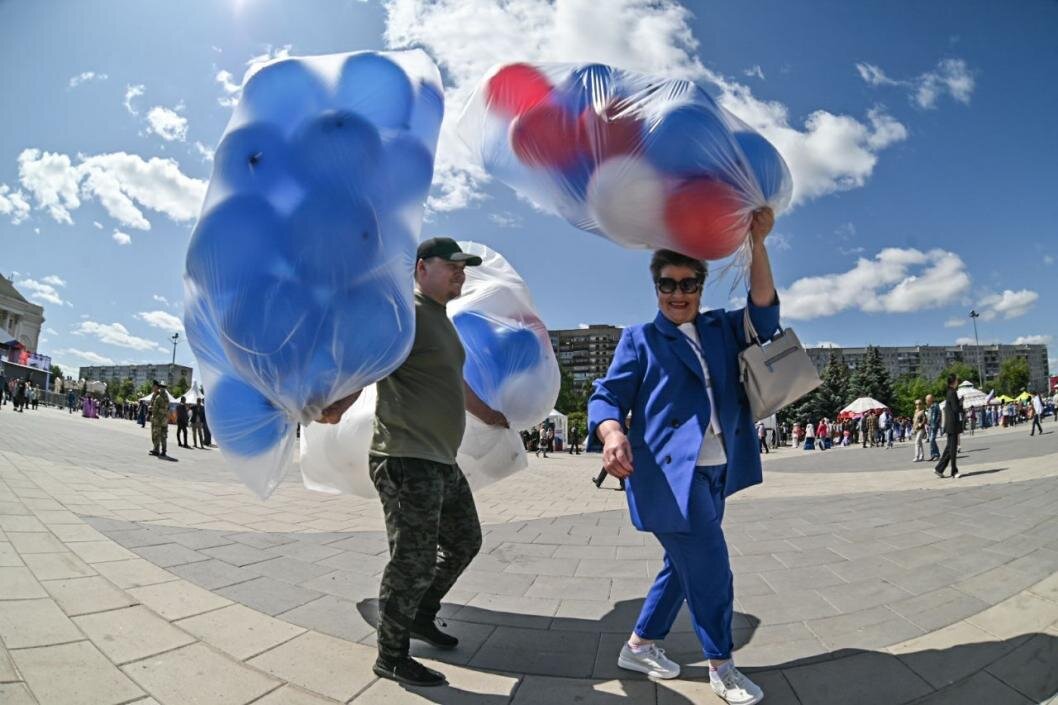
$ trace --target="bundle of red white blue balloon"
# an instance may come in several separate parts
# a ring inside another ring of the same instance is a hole
[[[789,205],[793,186],[787,164],[769,141],[721,107],[703,89],[689,81],[649,76],[598,64],[577,65],[513,63],[496,67],[483,79],[460,119],[459,131],[488,173],[579,227],[628,247],[670,248],[698,258],[715,260],[731,255],[746,241],[753,211],[766,205],[778,213]]]

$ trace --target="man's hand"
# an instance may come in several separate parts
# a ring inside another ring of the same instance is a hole
[[[615,421],[613,427],[606,430],[603,440],[603,459],[604,467],[609,474],[619,479],[627,478],[633,471],[633,458],[631,448],[627,437]]]
[[[509,428],[509,423],[504,414],[496,410],[490,408],[488,413],[486,414],[486,418],[482,418],[482,421],[488,425],[493,426],[497,426],[505,428]]]
[[[774,225],[774,213],[770,207],[763,207],[753,212],[750,230],[752,244],[756,247],[762,245],[764,240],[771,231]]]
[[[335,402],[322,410],[321,415],[317,420],[318,423],[329,424],[337,424],[340,420],[342,416],[355,402],[359,397],[362,391],[362,389],[349,396]]]

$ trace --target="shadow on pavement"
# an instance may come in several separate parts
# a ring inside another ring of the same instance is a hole
[[[957,705],[996,705],[1044,701],[1058,693],[1058,636],[1035,632],[1008,639],[893,654],[880,650],[844,649],[803,658],[744,670],[765,689],[769,705],[805,705],[819,703]],[[516,702],[561,704],[586,702],[592,705],[629,705],[655,701],[647,677],[616,668],[617,653],[637,617],[642,600],[622,600],[598,620],[525,615],[465,606],[446,605],[446,630],[463,640],[455,651],[443,652],[413,641],[412,655],[492,674],[527,677],[514,693]],[[663,645],[683,644],[669,650],[684,667],[680,678],[656,701],[671,705],[690,705],[703,701],[681,694],[679,681],[708,681],[707,665],[701,655],[689,656],[683,647],[696,640],[692,632],[673,632]],[[439,704],[464,703],[504,705],[512,700],[510,695],[483,694],[448,685],[437,688],[406,688],[424,699]],[[751,642],[761,621],[753,615],[735,613],[735,660],[739,650]],[[356,604],[361,616],[371,625],[377,624],[378,601],[370,598]],[[597,681],[616,681],[620,687],[609,693],[593,687]],[[474,638],[475,627],[495,627],[486,639]]]
[[[968,472],[960,472],[959,475],[960,478],[966,478],[981,475],[985,475],[992,474],[1008,470],[1008,468],[997,468],[993,469],[983,470]]]

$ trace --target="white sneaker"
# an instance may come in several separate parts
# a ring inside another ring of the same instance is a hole
[[[638,653],[634,652],[626,642],[623,646],[618,659],[618,666],[624,669],[631,670],[647,674],[650,678],[671,679],[678,677],[681,670],[679,665],[664,655],[664,650],[658,648],[655,644],[651,644],[649,648]]]
[[[731,705],[754,705],[762,700],[764,696],[762,689],[750,680],[736,668],[732,667],[723,678],[718,677],[716,672],[710,670],[710,684],[714,692]]]

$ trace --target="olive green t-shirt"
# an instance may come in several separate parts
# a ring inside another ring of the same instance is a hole
[[[377,384],[377,400],[373,440],[370,453],[374,455],[418,458],[445,464],[455,464],[457,451],[465,430],[465,397],[463,375],[465,352],[455,328],[447,316],[445,306],[416,291],[415,336],[411,352],[405,362],[396,370]]]

